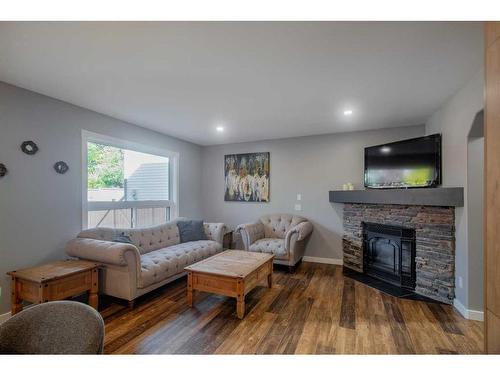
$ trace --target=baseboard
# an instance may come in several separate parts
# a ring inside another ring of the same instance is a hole
[[[326,264],[343,265],[343,260],[341,259],[328,258],[316,257],[309,256],[305,256],[301,259],[305,262],[321,263]]]
[[[11,313],[10,312],[6,312],[8,313],[0,314],[0,324],[2,323],[11,317]]]
[[[466,309],[464,305],[458,300],[454,298],[453,305],[459,312],[463,317],[470,320],[483,321],[484,319],[484,315],[483,311],[472,310]]]

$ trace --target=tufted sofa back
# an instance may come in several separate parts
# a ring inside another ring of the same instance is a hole
[[[289,229],[302,222],[307,221],[307,219],[296,215],[288,214],[273,214],[262,216],[259,220],[264,226],[265,238],[279,238],[284,239],[286,234]]]
[[[106,241],[113,241],[116,237],[118,235],[122,233],[130,237],[133,243],[139,250],[140,254],[145,254],[155,250],[175,245],[180,243],[180,238],[178,228],[175,220],[158,226],[145,228],[122,229],[106,228],[95,228],[82,231],[78,236],[80,238],[88,238]]]

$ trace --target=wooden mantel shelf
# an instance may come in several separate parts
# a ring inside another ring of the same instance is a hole
[[[372,189],[344,191],[329,191],[329,201],[334,203],[387,204],[414,205],[437,206],[446,206],[463,207],[464,203],[464,194],[463,187],[445,187],[441,188],[424,188],[402,189]]]

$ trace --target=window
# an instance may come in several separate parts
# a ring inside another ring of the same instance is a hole
[[[176,193],[177,189],[177,154],[164,150],[152,149],[148,147],[87,132],[83,133],[84,194],[83,227],[88,228],[102,227],[123,228],[133,228],[146,227],[160,224],[177,217]]]

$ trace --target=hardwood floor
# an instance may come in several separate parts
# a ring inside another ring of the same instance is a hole
[[[303,262],[298,266],[294,275],[275,269],[273,289],[264,286],[255,288],[247,297],[246,317],[241,320],[236,317],[235,299],[203,293],[196,293],[194,308],[188,308],[186,300],[186,278],[181,279],[139,299],[132,310],[117,302],[103,301],[102,313],[106,324],[105,353],[178,354],[306,354],[310,353],[323,354],[347,353],[370,354],[403,354],[424,353],[434,354],[483,353],[483,323],[463,319],[451,306],[434,303],[399,299],[387,295],[342,275],[342,267],[338,266]]]

